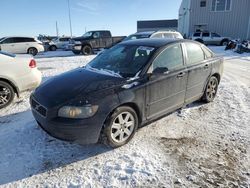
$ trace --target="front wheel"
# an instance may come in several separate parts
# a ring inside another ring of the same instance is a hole
[[[203,98],[202,99],[203,101],[208,103],[213,101],[217,93],[218,89],[218,79],[216,77],[212,76],[207,84],[204,94]]]
[[[92,55],[93,53],[92,48],[90,46],[86,45],[82,47],[82,54],[85,55]]]
[[[129,107],[124,106],[116,109],[106,123],[106,127],[104,129],[104,135],[106,139],[108,145],[114,148],[116,148],[124,145],[130,141],[133,137],[138,127],[138,117],[136,113],[133,109]]]
[[[12,87],[12,86],[5,82],[1,81],[0,82],[0,109],[1,109],[8,106],[13,100],[15,95],[15,93]]]

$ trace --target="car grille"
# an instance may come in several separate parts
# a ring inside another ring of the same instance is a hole
[[[34,110],[44,117],[48,116],[47,115],[47,109],[40,104],[32,98],[31,101],[31,105]]]

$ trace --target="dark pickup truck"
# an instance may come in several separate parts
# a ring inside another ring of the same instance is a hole
[[[122,41],[126,36],[122,36],[112,37],[111,32],[106,30],[102,30],[98,31],[90,31],[86,33],[82,36],[81,37],[73,38],[70,42],[69,47],[73,52],[74,54],[78,54],[82,53],[84,55],[91,55],[96,50],[98,50],[112,47],[114,45]]]

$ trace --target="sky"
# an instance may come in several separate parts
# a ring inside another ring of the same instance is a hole
[[[86,31],[103,29],[111,30],[113,35],[128,35],[136,32],[138,20],[176,19],[178,18],[178,11],[181,1],[182,0],[103,0],[69,0],[71,13],[73,36],[82,36]],[[58,23],[59,35],[70,35],[68,8],[68,0],[0,0],[0,10],[1,14],[0,25],[0,37],[14,35],[37,36],[40,34],[52,35],[56,35],[56,22]]]

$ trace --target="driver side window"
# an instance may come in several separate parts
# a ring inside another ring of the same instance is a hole
[[[153,63],[153,71],[158,68],[167,68],[169,71],[178,69],[182,67],[183,67],[183,56],[182,51],[181,44],[175,44],[168,47],[159,54],[156,58]]]

